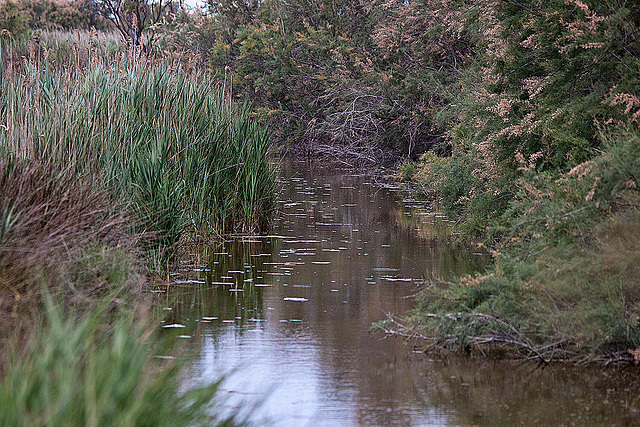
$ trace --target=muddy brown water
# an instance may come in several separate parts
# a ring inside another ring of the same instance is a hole
[[[415,306],[412,298],[425,277],[447,278],[477,270],[487,263],[485,256],[448,242],[447,220],[424,203],[405,198],[396,188],[382,185],[372,177],[309,164],[291,164],[280,167],[280,214],[269,236],[242,236],[199,251],[171,276],[176,286],[168,296],[164,332],[178,336],[181,356],[191,361],[184,375],[186,385],[207,384],[226,376],[220,392],[219,411],[238,411],[256,425],[295,426],[325,426],[530,425],[640,425],[640,397],[636,370],[594,370],[553,367],[537,370],[535,365],[459,359],[437,362],[414,350],[415,343],[385,337],[370,327],[389,313],[404,315]]]

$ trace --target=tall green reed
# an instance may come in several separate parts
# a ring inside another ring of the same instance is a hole
[[[1,50],[0,127],[0,311],[18,313],[19,301],[34,302],[40,288],[57,294],[67,307],[72,305],[87,313],[67,316],[49,303],[44,321],[37,323],[28,346],[15,346],[0,368],[0,425],[188,425],[216,423],[207,407],[212,394],[208,388],[180,398],[176,395],[178,376],[175,369],[155,366],[150,356],[154,350],[142,339],[144,332],[131,318],[103,308],[93,309],[92,301],[115,301],[138,285],[138,241],[153,253],[167,251],[181,241],[229,232],[262,230],[268,225],[274,203],[274,175],[266,157],[270,134],[252,120],[247,106],[234,106],[228,101],[224,87],[214,82],[210,75],[140,58],[135,51],[107,52],[96,47],[73,46],[65,57],[65,45],[45,48],[42,38],[39,45],[3,44]],[[30,316],[43,307],[36,302]]]
[[[0,147],[15,157],[72,166],[79,175],[89,175],[102,182],[115,198],[128,201],[137,221],[137,230],[156,233],[160,247],[170,247],[184,237],[261,230],[268,225],[274,207],[274,175],[266,157],[269,144],[269,132],[253,121],[246,105],[237,107],[228,103],[224,87],[215,83],[205,73],[187,73],[178,68],[150,63],[121,63],[113,65],[97,62],[84,70],[50,67],[47,62],[27,64],[23,72],[4,79],[0,96],[0,112],[4,125],[0,131]]]
[[[150,340],[144,322],[136,321],[133,316],[120,309],[114,313],[104,305],[86,314],[67,314],[45,293],[45,313],[26,344],[14,346],[4,363],[0,380],[0,426],[66,426],[75,425],[98,426],[166,426],[233,425],[233,420],[216,418],[216,411],[213,407],[217,384],[179,394],[180,373],[178,364],[154,357],[159,350],[163,354],[158,339]]]

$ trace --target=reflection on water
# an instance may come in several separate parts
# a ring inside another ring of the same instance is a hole
[[[490,366],[466,362],[455,366],[429,361],[424,355],[411,353],[412,344],[399,339],[386,339],[370,331],[371,323],[384,318],[386,312],[401,314],[412,308],[412,298],[425,274],[444,278],[478,269],[484,257],[447,243],[441,231],[445,220],[418,201],[402,200],[393,190],[374,185],[368,177],[307,166],[282,171],[281,215],[269,236],[246,236],[201,250],[173,276],[176,283],[167,323],[187,326],[166,330],[181,337],[185,352],[196,357],[188,376],[192,382],[211,382],[228,372],[223,388],[228,396],[226,403],[231,409],[247,402],[261,402],[250,418],[258,424],[287,425],[449,425],[529,423],[560,419],[546,410],[535,412],[526,408],[558,401],[555,392],[576,398],[556,410],[575,412],[579,418],[565,418],[569,424],[573,419],[599,421],[615,413],[626,417],[637,402],[598,404],[592,387],[580,383],[574,387],[584,393],[552,391],[567,375],[528,374],[532,367],[515,368],[511,365]],[[585,412],[583,401],[592,406],[594,412]]]

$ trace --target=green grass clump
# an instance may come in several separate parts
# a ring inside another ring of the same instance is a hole
[[[45,301],[46,314],[36,327],[27,345],[16,345],[2,366],[0,381],[0,425],[15,426],[66,426],[75,425],[98,426],[166,426],[233,425],[232,420],[217,420],[212,406],[217,384],[180,394],[178,388],[180,377],[177,365],[168,363],[165,359],[153,358],[158,346],[152,346],[143,324],[138,324],[132,315],[127,315],[120,308],[110,314],[103,306],[84,315],[67,315],[47,297]]]
[[[235,107],[228,102],[223,88],[210,80],[207,74],[191,74],[162,65],[140,64],[121,67],[101,63],[84,69],[50,69],[46,63],[33,63],[21,74],[3,79],[0,110],[5,127],[0,131],[0,145],[9,157],[72,167],[79,176],[90,176],[112,194],[114,199],[128,203],[139,232],[155,232],[159,247],[169,247],[188,235],[262,230],[269,224],[274,206],[274,175],[266,157],[270,133],[251,119],[247,106]]]

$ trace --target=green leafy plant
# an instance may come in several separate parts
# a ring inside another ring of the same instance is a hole
[[[4,425],[26,426],[45,425],[86,425],[117,426],[124,425],[157,426],[235,425],[232,419],[218,419],[213,407],[217,384],[185,392],[179,392],[179,366],[154,357],[160,347],[152,344],[143,324],[137,324],[131,315],[127,315],[121,310],[111,314],[104,306],[85,314],[67,314],[45,294],[45,315],[36,325],[27,343],[15,346],[2,365],[0,380],[0,422]]]

